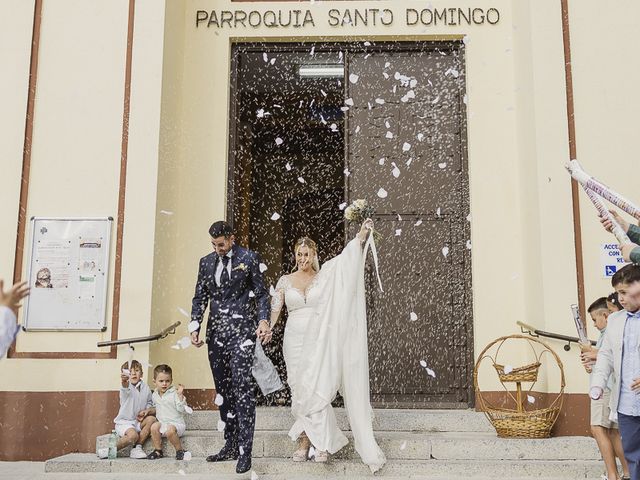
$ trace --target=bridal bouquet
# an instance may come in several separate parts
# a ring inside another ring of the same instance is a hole
[[[350,223],[354,222],[360,225],[366,220],[373,217],[375,210],[365,199],[357,199],[351,203],[348,207],[345,208],[344,215],[345,219]],[[378,244],[381,238],[381,234],[374,229],[372,232],[374,242]]]

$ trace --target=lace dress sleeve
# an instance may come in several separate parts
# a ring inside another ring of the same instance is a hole
[[[284,300],[285,291],[288,285],[288,279],[284,276],[282,276],[277,283],[274,291],[272,291],[271,308],[271,320],[270,322],[272,329],[278,321],[285,299]]]

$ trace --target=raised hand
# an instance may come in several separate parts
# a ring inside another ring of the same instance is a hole
[[[369,218],[364,221],[358,234],[358,238],[359,237],[361,241],[365,241],[369,233],[373,231],[374,227],[374,223],[372,219]]]
[[[618,224],[620,225],[624,232],[628,231],[630,224],[626,221],[619,215],[617,211],[611,210],[609,211]],[[612,232],[613,228],[613,224],[610,220],[606,218],[600,217],[600,221],[604,227],[607,231]]]
[[[27,286],[26,282],[20,282],[16,283],[7,291],[4,290],[4,281],[0,279],[0,306],[5,306],[13,310],[17,309],[21,306],[20,303],[22,299],[29,295],[29,289]]]

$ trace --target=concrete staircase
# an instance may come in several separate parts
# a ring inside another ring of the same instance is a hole
[[[587,437],[563,437],[535,440],[498,438],[491,426],[482,413],[469,410],[404,410],[384,409],[375,411],[374,429],[379,442],[388,459],[387,465],[376,475],[388,478],[493,478],[497,476],[513,478],[599,478],[604,469],[594,440]],[[70,454],[46,461],[45,472],[159,473],[205,473],[216,474],[216,478],[242,478],[235,476],[235,461],[212,464],[204,462],[206,455],[217,452],[224,443],[221,433],[216,430],[218,412],[200,411],[188,417],[187,431],[183,438],[183,445],[194,457],[189,461],[175,461],[173,448],[165,441],[164,449],[166,458],[154,461],[128,459],[128,451],[122,451],[118,460],[99,460],[95,454]],[[288,438],[287,433],[292,421],[288,408],[258,408],[253,454],[253,471],[261,478],[287,479],[294,478],[365,478],[370,475],[369,469],[361,463],[351,444],[334,456],[329,464],[323,465],[311,462],[295,463],[289,459],[296,445]],[[350,438],[345,412],[337,408],[338,422]],[[107,446],[108,435],[97,437],[96,448]],[[149,441],[144,449],[150,451],[151,445]]]

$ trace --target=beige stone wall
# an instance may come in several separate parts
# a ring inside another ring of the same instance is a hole
[[[575,335],[568,306],[577,300],[570,183],[562,165],[569,158],[560,0],[460,1],[455,6],[497,8],[501,15],[498,25],[410,27],[403,25],[405,8],[426,8],[423,2],[400,0],[375,2],[375,7],[393,9],[396,21],[390,26],[331,27],[327,23],[329,9],[366,8],[366,1],[257,3],[223,0],[167,1],[137,0],[136,8],[119,337],[131,337],[155,332],[180,319],[184,324],[176,336],[137,350],[137,356],[154,364],[165,362],[174,366],[176,380],[191,388],[212,387],[205,349],[171,350],[169,346],[186,333],[187,320],[178,309],[189,311],[199,258],[211,250],[206,230],[212,221],[226,216],[230,46],[238,38],[250,41],[388,39],[425,41],[466,36],[469,174],[471,187],[474,335],[476,356],[492,338],[519,332],[514,322],[519,319],[545,330]],[[90,2],[63,0],[45,3],[33,136],[32,172],[27,215],[117,215],[128,1]],[[595,0],[570,1],[578,157],[586,168],[633,199],[635,193],[632,175],[620,174],[634,166],[635,113],[638,106],[633,84],[639,70],[633,49],[639,6],[628,0],[608,9]],[[1,89],[0,133],[7,141],[0,142],[3,173],[0,177],[3,228],[0,234],[0,276],[12,278],[24,135],[33,1],[2,6],[0,64],[13,66],[7,78],[9,87]],[[111,376],[126,355],[121,349],[118,360],[3,360],[0,364],[4,390],[101,390],[115,388]],[[302,28],[196,28],[196,10],[281,10],[309,8],[316,24]],[[586,302],[611,290],[599,272],[598,244],[611,240],[599,227],[589,203],[581,196]],[[18,350],[97,350],[94,343],[112,333],[28,333],[21,336]],[[560,342],[551,343],[564,362],[570,392],[586,392],[587,379],[578,363],[576,348],[566,354]],[[521,350],[512,352],[514,365],[529,360]],[[449,1],[433,0],[432,8],[451,6]],[[549,389],[558,382],[557,376],[549,375]]]

